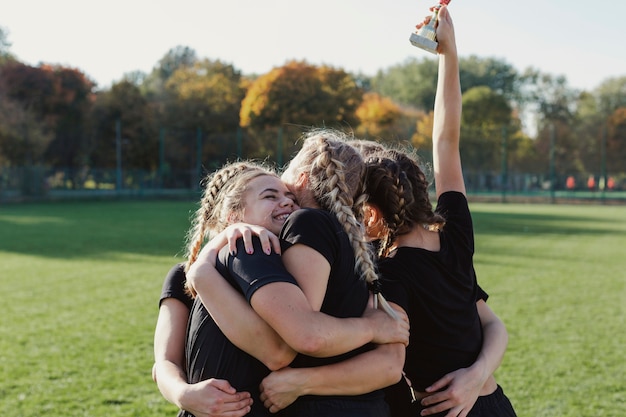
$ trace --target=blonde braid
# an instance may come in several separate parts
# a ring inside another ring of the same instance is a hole
[[[274,173],[254,163],[244,161],[230,164],[209,175],[203,180],[204,190],[200,205],[191,221],[192,224],[187,234],[187,240],[185,272],[187,272],[196,259],[206,240],[210,238],[211,233],[221,231],[227,226],[227,222],[221,216],[226,194],[234,188],[239,186],[239,181],[233,181],[245,173],[263,174]],[[195,296],[192,289],[185,287],[191,295]]]
[[[364,163],[358,151],[344,141],[329,138],[328,135],[321,135],[317,137],[319,156],[312,162],[309,179],[312,183],[312,187],[321,206],[334,214],[344,229],[353,248],[355,259],[355,270],[369,285],[375,293],[375,306],[379,302],[384,310],[393,317],[397,318],[396,314],[386,301],[380,292],[380,283],[373,258],[371,247],[365,239],[365,233],[363,225],[355,213],[362,213],[362,206],[367,198],[363,188]]]

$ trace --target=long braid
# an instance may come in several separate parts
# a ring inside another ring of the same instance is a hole
[[[376,294],[375,303],[379,302],[383,309],[393,317],[397,318],[396,314],[383,297],[380,291],[380,283],[370,246],[366,240],[364,228],[361,222],[362,207],[367,198],[364,192],[364,166],[363,161],[358,151],[347,143],[339,133],[326,132],[310,137],[305,146],[317,150],[318,155],[313,161],[310,167],[309,176],[310,185],[321,207],[333,213],[343,227],[353,248],[355,259],[355,272],[362,276]]]

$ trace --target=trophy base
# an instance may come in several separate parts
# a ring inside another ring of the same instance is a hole
[[[427,38],[419,35],[416,33],[412,33],[409,39],[412,45],[418,47],[434,54],[437,54],[437,48],[438,44],[437,42]]]

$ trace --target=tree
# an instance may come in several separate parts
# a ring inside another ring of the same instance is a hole
[[[239,124],[239,114],[241,102],[245,92],[242,87],[241,76],[240,72],[231,65],[222,62],[205,59],[189,67],[182,67],[175,71],[165,84],[169,99],[168,105],[169,119],[168,124],[181,126],[200,127],[206,132],[233,132]]]
[[[621,107],[626,107],[626,76],[621,77],[610,78],[605,81],[592,92],[598,103],[598,111],[606,117],[610,116],[614,111]]]
[[[606,141],[607,169],[612,172],[624,172],[624,161],[626,161],[626,106],[616,109],[609,118],[608,123],[608,128]]]
[[[434,121],[434,112],[430,111],[429,113],[424,113],[417,119],[416,123],[415,132],[411,138],[411,142],[414,147],[419,150],[422,149],[427,150],[428,153],[432,153],[432,148],[433,144],[432,140],[432,136]]]
[[[124,168],[136,168],[146,170],[156,170],[158,162],[158,138],[153,111],[148,102],[141,94],[139,87],[128,81],[122,81],[112,85],[111,90],[99,92],[96,97],[92,114],[93,135],[89,154],[90,165],[99,168],[115,168],[118,164],[116,150],[117,122],[121,129],[120,136],[122,148],[122,160]]]
[[[9,98],[4,94],[0,92],[0,166],[29,166],[43,163],[42,157],[52,139],[50,131],[41,123],[32,111],[30,111],[18,102]]]
[[[486,86],[495,92],[503,96],[510,103],[516,101],[519,93],[518,89],[520,80],[518,72],[509,64],[502,60],[493,58],[480,58],[476,56],[471,56],[468,58],[461,58],[459,63],[461,84],[464,92],[472,88],[482,86]]]
[[[186,46],[179,45],[169,50],[159,61],[150,74],[145,77],[141,85],[143,94],[153,101],[161,100],[164,93],[165,84],[178,68],[192,67],[198,60],[195,50]]]
[[[354,125],[358,122],[355,113],[362,99],[362,93],[348,73],[342,70],[326,67],[316,67],[305,62],[291,61],[282,67],[276,68],[255,80],[250,87],[242,103],[240,122],[243,127],[258,129],[283,125],[289,123],[307,126],[317,126],[328,123],[335,125]]]
[[[381,95],[387,97],[400,104],[428,111],[433,108],[436,89],[438,69],[438,64],[436,60],[424,58],[420,60],[413,58],[409,58],[403,63],[389,68],[385,71],[379,71],[372,81],[372,89]]]
[[[363,97],[363,101],[355,113],[359,119],[359,125],[356,130],[357,136],[364,137],[384,138],[391,139],[393,127],[401,115],[401,108],[388,98],[382,97],[376,93],[366,93]]]
[[[523,105],[530,106],[537,116],[539,129],[545,128],[548,125],[557,120],[565,122],[570,122],[576,105],[579,92],[568,87],[567,80],[564,76],[554,76],[550,74],[545,74],[529,67],[524,73],[521,78],[520,99]]]
[[[94,83],[78,70],[71,68],[43,64],[38,67],[33,67],[17,62],[10,62],[3,66],[0,75],[0,81],[8,98],[17,102],[25,109],[33,112],[34,117],[42,121],[54,136],[45,153],[46,162],[55,167],[78,168],[84,165],[87,151],[86,146],[86,137],[88,117],[93,99],[93,93]]]
[[[438,63],[436,59],[426,58],[410,58],[401,64],[391,67],[385,71],[380,71],[372,81],[373,91],[390,98],[403,105],[416,107],[425,111],[429,111],[433,108],[438,74]],[[462,91],[464,92],[474,87],[485,86],[502,95],[511,103],[518,101],[520,82],[520,77],[517,71],[509,64],[502,60],[491,58],[481,58],[472,56],[468,58],[461,58],[459,63]]]
[[[236,148],[236,134],[239,124],[239,112],[245,92],[240,71],[231,65],[218,61],[204,59],[189,67],[181,67],[172,74],[165,86],[165,107],[166,115],[163,120],[174,139],[176,149],[169,153],[179,166],[195,166],[197,162],[197,152],[198,140],[202,140],[202,163],[212,165],[221,164],[228,156],[230,150],[234,155]]]
[[[168,80],[178,69],[193,66],[198,60],[196,51],[189,47],[179,45],[170,49],[159,61],[156,71],[161,80]]]
[[[505,97],[486,86],[470,88],[463,94],[462,133],[461,152],[464,165],[474,170],[483,170],[492,171],[500,169],[501,147],[503,129],[508,128],[512,122],[512,111]]]

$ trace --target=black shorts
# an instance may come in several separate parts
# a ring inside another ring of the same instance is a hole
[[[517,417],[511,403],[498,384],[496,391],[489,395],[478,397],[477,401],[468,415],[468,417]]]
[[[467,417],[516,417],[516,414],[509,400],[504,393],[501,387],[498,385],[496,390],[491,394],[484,396],[480,396],[469,413]],[[410,403],[409,399],[388,398],[388,401],[401,401],[402,405],[398,407],[399,404],[394,404],[397,406],[391,406],[392,412],[392,417],[406,417],[410,416],[415,417],[420,416],[420,412],[424,409],[419,402]],[[432,417],[444,417],[449,410],[432,415]]]

